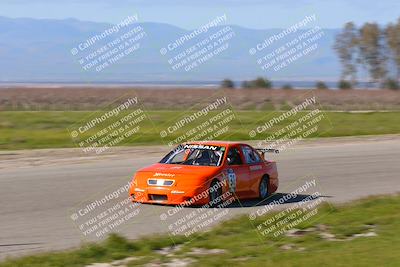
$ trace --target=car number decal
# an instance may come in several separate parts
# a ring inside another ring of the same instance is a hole
[[[233,193],[236,191],[236,175],[233,170],[234,169],[228,169],[228,177],[229,191]]]

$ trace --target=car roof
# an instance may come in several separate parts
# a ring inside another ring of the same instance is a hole
[[[207,145],[222,146],[226,146],[228,147],[236,145],[247,145],[241,142],[233,141],[214,141],[210,140],[212,141],[197,141],[187,142],[187,144],[198,144]]]

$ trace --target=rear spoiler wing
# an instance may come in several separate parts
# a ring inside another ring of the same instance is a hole
[[[275,149],[259,148],[256,149],[256,150],[262,153],[279,153],[279,150]]]
[[[265,153],[279,153],[279,150],[275,149],[259,148],[257,148],[256,151],[260,152],[263,158],[265,158]]]

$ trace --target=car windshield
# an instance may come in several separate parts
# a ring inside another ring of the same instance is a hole
[[[225,147],[208,145],[198,144],[185,144],[177,147],[166,155],[159,163],[172,164],[188,165],[201,166],[220,166],[222,162],[225,151]]]

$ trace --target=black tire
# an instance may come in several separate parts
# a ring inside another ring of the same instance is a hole
[[[220,185],[217,190],[212,190],[212,188],[216,187],[217,183],[218,185],[218,180],[213,180],[210,186],[209,197],[209,203],[210,207],[214,207],[218,206],[219,202],[222,202],[220,201],[215,201],[215,199],[220,198],[218,197],[222,196],[222,189]]]
[[[262,199],[266,199],[270,194],[268,188],[269,183],[269,179],[268,175],[264,175],[261,179],[260,181],[259,188],[259,198]]]

